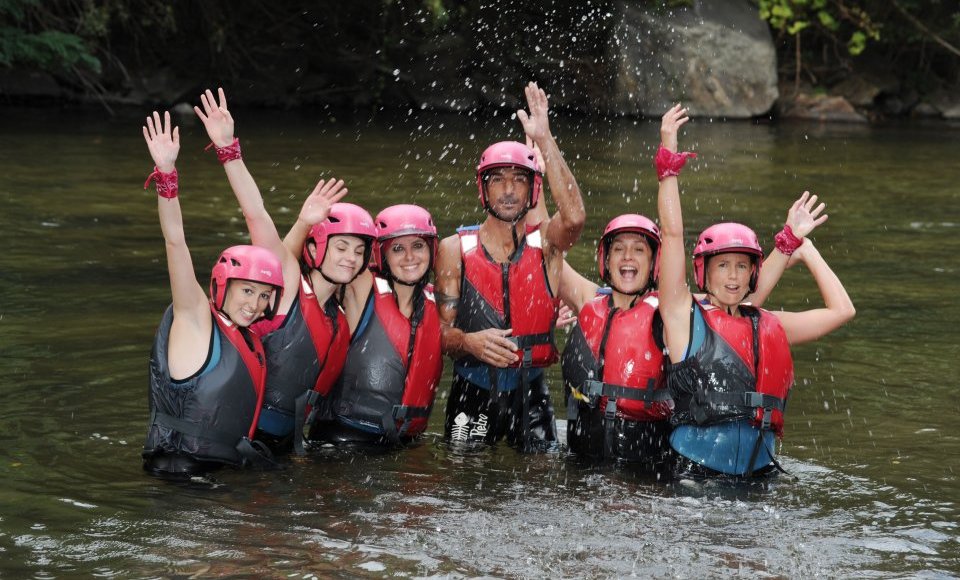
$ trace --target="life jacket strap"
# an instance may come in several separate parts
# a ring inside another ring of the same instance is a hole
[[[538,345],[548,344],[552,344],[552,333],[547,332],[542,333],[505,337],[516,345],[517,349],[528,349]]]
[[[773,395],[750,391],[749,392],[733,393],[723,393],[709,392],[705,394],[708,402],[717,405],[735,406],[766,409],[764,411],[769,411],[771,415],[773,410],[783,411],[785,407],[785,400]],[[768,425],[763,428],[770,428]]]
[[[432,407],[420,407],[401,405],[395,405],[389,414],[382,417],[381,423],[385,436],[390,443],[398,446],[401,442],[401,438],[406,432],[410,424],[409,420],[417,418],[429,418]],[[401,425],[399,429],[397,427],[397,421],[401,421]]]
[[[584,382],[584,393],[591,401],[592,406],[596,406],[596,399],[602,396],[617,399],[624,399],[648,403],[670,401],[671,396],[667,388],[657,389],[652,388],[653,383],[648,383],[647,389],[640,389],[590,379]]]

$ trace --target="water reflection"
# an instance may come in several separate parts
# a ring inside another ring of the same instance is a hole
[[[791,397],[783,453],[786,468],[798,479],[780,478],[766,488],[664,481],[626,469],[583,465],[557,454],[522,458],[508,448],[462,451],[438,443],[436,434],[412,451],[374,456],[316,453],[277,474],[219,472],[209,481],[180,486],[144,477],[138,459],[146,415],[146,361],[157,321],[170,298],[153,195],[139,188],[150,165],[133,117],[108,122],[47,111],[20,111],[0,135],[0,202],[0,279],[6,292],[0,307],[0,442],[0,477],[0,571],[12,577],[113,576],[500,576],[513,577],[770,575],[775,576],[947,576],[960,572],[958,517],[956,360],[960,359],[960,312],[948,300],[960,291],[955,265],[956,206],[960,167],[945,162],[925,172],[929,159],[953,159],[960,153],[960,133],[944,129],[696,123],[692,145],[703,157],[682,182],[690,235],[719,218],[746,221],[767,240],[780,226],[789,203],[806,187],[823,194],[832,215],[816,240],[846,284],[859,311],[856,322],[826,339],[795,350],[798,386]],[[335,174],[349,180],[354,199],[374,210],[403,199],[434,208],[441,232],[481,219],[472,178],[476,153],[489,141],[520,133],[507,115],[485,120],[413,113],[367,123],[301,114],[238,115],[245,153],[279,225],[286,226],[318,176]],[[650,160],[657,125],[629,120],[557,119],[555,129],[585,192],[589,219],[583,242],[568,257],[579,270],[592,273],[596,239],[609,216],[628,211],[653,212],[655,179]],[[197,270],[204,276],[220,248],[245,241],[245,228],[217,162],[204,154],[198,126],[184,127],[181,173],[185,216]],[[803,307],[816,290],[804,274],[790,272],[769,306]],[[558,407],[559,374],[550,374]]]

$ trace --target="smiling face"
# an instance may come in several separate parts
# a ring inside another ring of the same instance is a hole
[[[606,267],[611,287],[622,294],[634,295],[643,291],[648,285],[653,255],[650,245],[643,235],[633,232],[623,232],[613,237],[606,255]]]
[[[746,254],[729,252],[718,254],[707,258],[706,271],[706,289],[717,306],[732,307],[740,304],[749,292],[749,285],[754,266],[752,257]]]
[[[338,235],[329,237],[320,270],[329,279],[338,284],[346,284],[351,282],[363,268],[366,255],[366,243],[364,239],[356,236],[346,235]]]
[[[421,237],[413,235],[408,235],[388,240],[382,244],[381,251],[386,263],[393,278],[407,284],[414,284],[422,279],[426,274],[430,266],[431,254],[431,247],[428,241]]]
[[[273,299],[273,295],[276,290],[273,286],[241,279],[230,279],[228,283],[222,310],[237,326],[246,327],[263,316],[264,311],[269,307]]]
[[[488,170],[484,175],[484,180],[487,203],[492,212],[500,219],[504,221],[513,221],[520,217],[527,207],[532,185],[532,176],[529,170],[517,167],[499,167]]]

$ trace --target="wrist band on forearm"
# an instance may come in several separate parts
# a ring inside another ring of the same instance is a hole
[[[242,159],[241,150],[238,138],[235,138],[231,144],[224,147],[218,147],[212,142],[204,149],[205,151],[210,149],[211,147],[215,148],[218,159],[221,164],[225,164],[226,162],[239,159]]]
[[[688,158],[696,158],[698,154],[691,152],[683,152],[675,153],[670,151],[661,144],[655,156],[654,162],[657,172],[658,180],[662,180],[667,177],[672,176],[678,176],[681,170],[684,166]]]
[[[152,180],[154,182],[158,196],[168,199],[172,199],[178,197],[178,174],[176,169],[166,173],[162,172],[155,166],[153,171],[147,178],[144,184],[144,189],[147,189]]]
[[[785,225],[783,229],[775,236],[775,248],[783,254],[790,257],[803,243],[803,238],[796,237],[789,225]]]

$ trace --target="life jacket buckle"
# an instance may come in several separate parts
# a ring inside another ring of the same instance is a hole
[[[532,348],[528,348],[523,349],[523,354],[522,365],[524,368],[528,368],[532,367],[533,358],[532,355]]]
[[[608,397],[607,402],[604,413],[604,418],[609,421],[613,420],[616,416],[617,407],[616,402],[616,398],[612,397]]]

